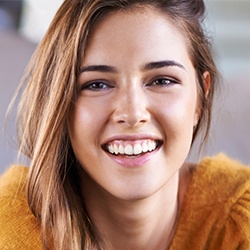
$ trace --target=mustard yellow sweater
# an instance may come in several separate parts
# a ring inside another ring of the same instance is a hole
[[[193,173],[191,182],[187,190],[185,200],[180,213],[177,229],[170,248],[172,250],[234,250],[239,249],[241,250],[250,249],[250,168],[244,167],[239,163],[230,159],[223,155],[220,155],[216,157],[203,159],[198,165]],[[29,210],[25,195],[25,181],[28,168],[20,166],[12,166],[0,179],[0,250],[31,250],[42,249],[40,230],[39,224]]]

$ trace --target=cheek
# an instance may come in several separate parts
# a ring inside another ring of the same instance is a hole
[[[77,155],[77,152],[83,152],[86,147],[86,142],[89,142],[95,140],[93,135],[96,133],[97,129],[96,124],[98,124],[97,117],[99,116],[95,116],[93,111],[90,107],[86,106],[84,106],[80,103],[76,103],[69,118],[69,131],[71,143],[74,150]]]
[[[176,130],[179,126],[188,127],[193,127],[195,122],[196,122],[197,116],[197,95],[195,94],[185,94],[179,93],[181,94],[176,94],[169,97],[165,97],[159,98],[157,100],[157,104],[155,101],[154,104],[156,106],[155,110],[157,110],[158,116],[163,118],[165,119],[165,123],[172,127],[173,129],[176,128]]]

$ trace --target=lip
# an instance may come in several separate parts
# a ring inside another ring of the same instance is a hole
[[[102,144],[102,148],[107,155],[115,162],[117,163],[123,167],[131,168],[142,167],[146,163],[152,159],[159,150],[161,147],[163,143],[163,141],[157,137],[153,135],[146,135],[138,134],[136,135],[119,135],[113,136],[111,137]],[[153,151],[145,153],[138,155],[134,155],[130,156],[126,155],[114,155],[110,153],[105,149],[106,145],[116,140],[127,141],[151,140],[158,141],[158,145],[156,149]]]
[[[154,150],[155,151],[145,153],[141,155],[130,156],[118,155],[113,155],[105,151],[110,158],[115,162],[124,167],[131,168],[135,168],[144,166],[145,164],[146,163],[152,159],[159,150],[161,147],[160,145],[159,147]]]
[[[162,141],[162,139],[154,135],[150,134],[136,134],[134,135],[115,135],[110,137],[101,144],[103,145],[108,144],[113,141],[118,140],[128,141],[145,140],[149,140]]]

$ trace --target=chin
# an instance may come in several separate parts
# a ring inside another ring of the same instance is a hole
[[[129,187],[128,185],[124,188],[118,193],[112,194],[115,196],[119,199],[125,201],[131,202],[136,201],[140,201],[154,196],[157,192],[161,190],[162,186],[159,186],[159,183],[155,185],[150,185],[146,182],[145,182],[141,184],[141,185],[137,183],[137,185],[133,185]]]

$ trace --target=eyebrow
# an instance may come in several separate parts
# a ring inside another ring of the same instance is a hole
[[[96,71],[101,72],[105,72],[116,73],[118,71],[115,67],[106,65],[89,65],[91,66],[87,66],[80,69],[80,73],[87,72],[92,72]]]
[[[178,67],[184,70],[185,70],[185,67],[181,64],[173,60],[164,60],[162,61],[150,62],[144,65],[141,69],[142,71],[146,71],[156,69],[160,69],[160,68],[173,66]],[[87,72],[103,72],[114,73],[118,72],[118,69],[112,66],[104,65],[89,65],[91,66],[86,66],[81,68],[80,71],[80,73]]]
[[[180,68],[184,70],[186,70],[184,66],[181,64],[173,60],[165,60],[163,61],[159,61],[147,63],[145,66],[143,66],[142,70],[145,71],[155,69],[159,69],[165,67],[175,66]]]

